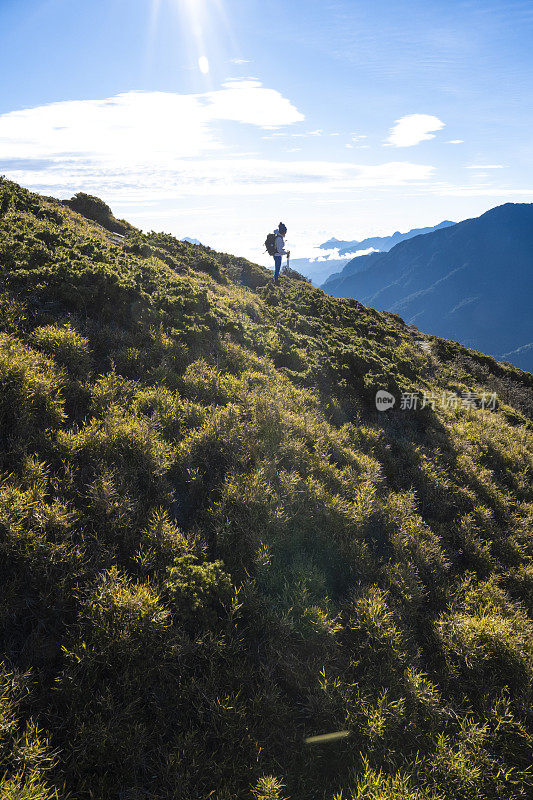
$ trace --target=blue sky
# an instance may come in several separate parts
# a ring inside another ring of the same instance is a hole
[[[143,227],[196,237],[213,246],[260,260],[265,233],[282,218],[288,225],[292,255],[309,256],[316,244],[332,236],[351,239],[474,216],[501,202],[533,202],[533,117],[532,2],[399,0],[289,0],[0,0],[0,172],[37,191],[65,198],[80,190],[102,196],[118,214]]]

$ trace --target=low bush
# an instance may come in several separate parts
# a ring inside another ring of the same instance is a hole
[[[25,454],[47,449],[49,438],[48,430],[61,426],[66,418],[61,390],[64,382],[63,377],[52,362],[24,345],[16,339],[1,339],[0,344],[0,464],[4,469],[21,462]]]
[[[35,348],[52,357],[59,365],[64,367],[74,375],[85,377],[90,370],[92,360],[87,337],[82,336],[73,328],[67,324],[61,327],[52,325],[43,326],[35,329],[31,334],[30,341]]]

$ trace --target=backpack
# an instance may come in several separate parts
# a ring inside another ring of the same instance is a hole
[[[276,234],[272,233],[269,233],[265,241],[265,246],[266,250],[269,255],[273,256],[277,254],[276,239]]]

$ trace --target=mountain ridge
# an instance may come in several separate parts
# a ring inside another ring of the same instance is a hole
[[[453,225],[453,222],[445,221],[433,227],[413,229],[405,233],[397,232],[390,236],[372,237],[359,241],[355,240],[351,241],[338,240],[334,237],[318,246],[318,249],[327,250],[335,249],[339,251],[338,257],[332,258],[326,258],[320,263],[316,259],[300,258],[294,258],[293,262],[296,269],[306,276],[319,283],[341,274],[336,272],[325,275],[325,270],[341,267],[346,269],[348,258],[342,258],[360,250],[367,250],[372,248],[382,251],[386,251],[399,242],[420,234]],[[352,263],[356,266],[356,259]]]
[[[425,330],[463,341],[470,346],[489,352],[500,358],[516,353],[517,364],[530,371],[533,367],[528,346],[533,338],[527,300],[533,263],[533,238],[530,233],[533,220],[533,205],[509,203],[490,210],[481,216],[398,244],[387,253],[361,257],[363,269],[351,274],[349,264],[344,273],[323,285],[324,290],[339,296],[356,296],[366,303],[398,313]]]

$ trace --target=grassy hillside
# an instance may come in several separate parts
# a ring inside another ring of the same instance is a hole
[[[488,800],[532,797],[533,581],[532,376],[433,336],[427,353],[399,318],[328,296],[304,282],[286,278],[275,288],[266,270],[232,256],[124,226],[124,244],[112,245],[104,228],[66,207],[3,180],[0,184],[0,614],[0,771],[3,799],[28,800],[71,797],[81,800],[282,800]],[[443,394],[498,392],[497,412],[462,405],[378,413],[373,402],[376,389]],[[348,730],[350,736],[322,744],[305,744],[306,736]]]

